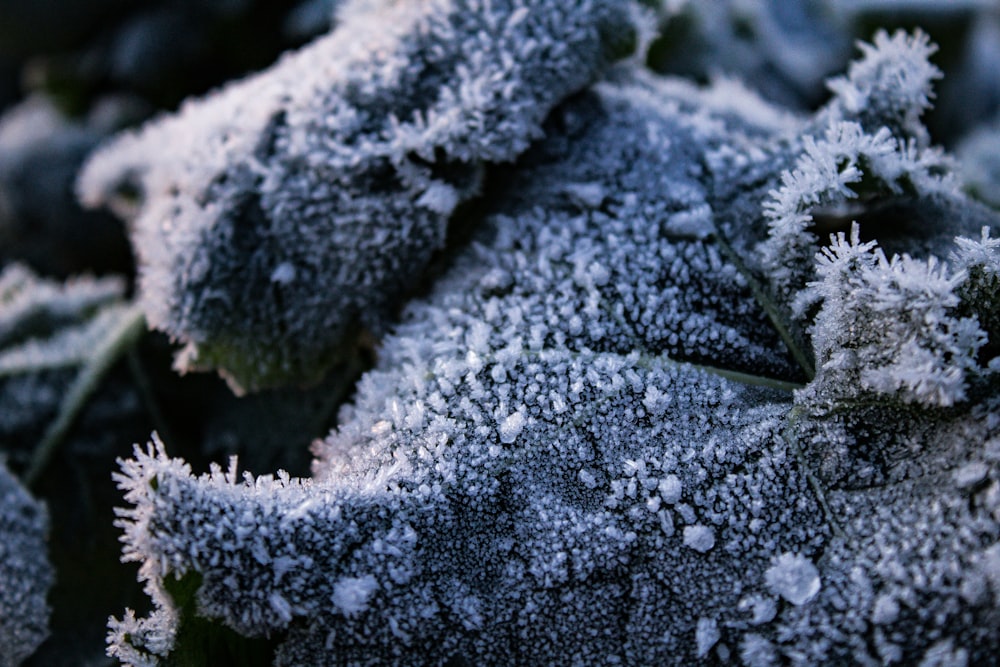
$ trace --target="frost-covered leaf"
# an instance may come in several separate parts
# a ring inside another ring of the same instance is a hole
[[[7,266],[0,275],[0,432],[4,451],[20,450],[32,460],[23,476],[27,484],[34,484],[57,446],[109,370],[145,329],[143,318],[138,310],[124,301],[125,284],[121,278],[76,278],[63,283],[40,278],[24,267],[16,264]],[[32,440],[33,451],[24,452],[26,439]]]
[[[857,122],[841,121],[830,125],[819,140],[807,135],[803,142],[803,151],[792,170],[783,172],[780,187],[772,191],[764,207],[770,229],[768,241],[762,245],[762,262],[772,269],[771,281],[782,293],[799,288],[804,277],[802,255],[815,246],[816,236],[809,231],[815,225],[818,212],[841,217],[860,214],[872,199],[885,199],[918,193],[923,196],[941,193],[954,194],[954,184],[942,175],[949,164],[939,150],[918,150],[913,139],[903,145],[884,125],[874,134],[868,134]]]
[[[793,160],[793,166],[782,172],[780,184],[769,192],[765,208],[769,238],[760,244],[758,261],[775,297],[785,302],[813,276],[810,261],[820,239],[813,231],[824,224],[843,225],[875,211],[874,218],[918,217],[920,208],[966,207],[964,199],[959,193],[952,160],[938,148],[929,145],[928,133],[920,121],[933,96],[931,84],[941,73],[927,60],[934,50],[923,33],[896,32],[891,36],[879,30],[872,44],[858,43],[864,57],[852,64],[847,75],[830,81],[834,97],[804,129],[801,139],[791,139],[789,149],[779,149],[783,158]],[[908,231],[909,236],[934,238],[931,249],[939,253],[956,233],[967,230],[964,219],[943,223],[940,216],[930,215],[930,228]],[[889,225],[871,230],[873,238],[896,233]]]
[[[710,590],[732,588],[750,570],[761,587],[772,544],[809,552],[825,532],[800,470],[779,435],[788,394],[715,378],[677,358],[774,378],[796,374],[738,271],[714,247],[707,191],[682,156],[696,150],[707,127],[677,109],[679,99],[645,86],[605,87],[559,112],[548,140],[532,151],[472,245],[427,301],[408,308],[405,324],[384,343],[379,369],[365,377],[338,433],[319,447],[315,481],[258,478],[243,485],[220,471],[201,480],[156,449],[139,453],[120,480],[135,508],[123,513],[130,559],[140,560],[154,590],[161,578],[196,570],[205,578],[199,594],[201,612],[250,635],[288,629],[278,662],[323,664],[340,659],[378,663],[416,654],[431,663],[458,654],[474,660],[584,661],[615,654],[643,662],[696,653],[699,618],[730,619],[739,598],[711,600]],[[736,503],[746,488],[762,500],[733,522],[716,512],[714,498]],[[672,599],[675,637],[664,644],[657,608]],[[628,632],[578,636],[583,621],[590,627],[626,625]],[[228,574],[237,562],[255,570],[240,575],[241,586]],[[740,574],[728,567],[735,554],[746,554]],[[186,526],[217,526],[222,532],[190,533]],[[124,656],[130,648],[120,634],[112,649]],[[640,173],[632,167],[638,159],[652,167]],[[567,612],[565,595],[578,600]]]
[[[0,274],[0,381],[4,390],[0,393],[0,429],[8,443],[26,428],[34,428],[52,419],[65,388],[66,376],[55,377],[50,371],[72,372],[87,361],[100,344],[122,319],[123,309],[124,282],[116,278],[89,279],[79,278],[63,283],[39,278],[24,266],[14,264],[6,266]]]
[[[117,140],[94,157],[82,175],[79,191],[92,206],[127,195],[142,199],[133,237],[141,267],[142,299],[150,324],[187,344],[178,361],[179,368],[219,367],[238,390],[319,378],[363,328],[381,332],[388,312],[420,281],[433,256],[443,248],[451,214],[478,193],[484,164],[511,161],[539,135],[541,122],[556,103],[594,80],[609,63],[631,52],[637,39],[636,6],[615,0],[437,0],[421,3],[359,0],[341,8],[335,32],[282,59],[275,66]]]
[[[50,610],[45,599],[54,579],[47,553],[48,517],[44,506],[30,496],[8,470],[5,462],[0,461],[0,666],[14,667],[30,656],[47,636]]]
[[[104,306],[121,299],[124,293],[124,282],[118,278],[78,279],[63,283],[40,279],[24,266],[13,264],[5,267],[0,277],[0,345],[9,346],[31,338],[42,338],[51,335],[61,327],[87,319]]]
[[[115,304],[104,308],[92,318],[75,327],[63,329],[46,338],[32,338],[21,344],[3,349],[0,353],[0,377],[79,366],[86,362],[99,344],[110,337],[128,311],[128,306],[121,304]]]
[[[919,142],[917,129],[897,123],[884,133],[829,106],[812,119],[785,116],[744,92],[730,98],[680,82],[622,73],[618,84],[602,84],[558,107],[545,126],[546,134],[492,192],[477,230],[426,298],[409,304],[330,436],[314,445],[313,479],[238,474],[236,462],[198,476],[157,441],[123,461],[117,479],[130,506],[119,511],[127,560],[136,561],[156,607],[150,616],[112,621],[110,653],[133,665],[170,657],[179,621],[168,583],[200,577],[196,613],[249,636],[280,637],[275,664],[441,664],[453,659],[478,664],[690,664],[698,660],[795,665],[929,661],[964,655],[973,664],[991,659],[998,648],[995,544],[1000,531],[996,382],[979,365],[983,339],[961,302],[967,272],[925,257],[889,259],[857,236],[840,240],[813,275],[815,249],[788,249],[795,270],[821,278],[803,298],[803,321],[829,321],[842,328],[813,333],[822,375],[793,395],[788,391],[804,378],[754,270],[762,266],[748,240],[766,233],[767,194],[830,127],[917,160],[905,141]],[[958,372],[969,385],[925,388],[903,361],[911,344],[935,358],[927,374]],[[863,350],[856,387],[827,382],[826,359],[853,345]],[[870,95],[897,119],[896,90],[871,85]],[[807,284],[789,283],[786,308]],[[953,226],[932,207],[935,231]],[[920,57],[918,40],[895,55]],[[803,184],[800,200],[824,197]],[[813,400],[828,385],[845,392]]]
[[[891,35],[880,29],[874,36],[872,43],[858,42],[862,57],[851,64],[846,76],[833,78],[828,84],[836,99],[829,109],[831,114],[857,119],[867,132],[873,133],[884,127],[924,144],[929,140],[921,119],[922,114],[932,106],[933,82],[941,77],[941,71],[930,61],[930,57],[938,49],[921,30],[911,34],[899,30]]]

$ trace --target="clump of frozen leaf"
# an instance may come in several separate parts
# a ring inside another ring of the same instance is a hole
[[[761,245],[763,263],[774,269],[770,279],[779,291],[786,292],[799,288],[811,271],[801,260],[814,249],[817,239],[811,231],[818,211],[840,217],[860,214],[872,199],[911,196],[918,193],[924,196],[938,192],[953,193],[953,185],[950,179],[942,178],[947,162],[941,152],[933,150],[919,150],[912,139],[906,144],[895,138],[885,126],[870,135],[855,121],[839,121],[828,127],[819,139],[807,135],[803,141],[803,151],[792,170],[783,173],[780,187],[773,191],[764,208],[770,230],[768,241]]]
[[[133,242],[139,255],[143,304],[151,324],[188,344],[177,361],[181,369],[219,367],[238,390],[317,378],[363,328],[381,332],[386,315],[421,278],[432,257],[443,248],[450,216],[478,192],[484,163],[512,161],[539,134],[541,122],[556,103],[590,82],[612,61],[630,52],[637,36],[633,3],[608,0],[508,0],[484,4],[470,0],[438,0],[426,3],[356,1],[339,10],[339,28],[269,69],[120,139],[98,153],[83,173],[79,190],[91,206],[139,197]]]
[[[996,622],[1000,601],[998,542],[1000,527],[1000,445],[996,393],[969,409],[906,410],[893,408],[890,401],[875,402],[799,425],[800,443],[824,481],[826,502],[845,537],[831,541],[824,554],[821,589],[810,604],[785,610],[776,620],[775,634],[766,642],[752,641],[744,646],[758,656],[755,665],[786,658],[793,664],[896,663],[914,665],[938,656],[967,659],[969,665],[991,662],[1000,643]],[[850,452],[837,454],[838,437],[850,439]]]
[[[927,145],[927,135],[918,118],[930,105],[931,83],[939,74],[926,58],[934,51],[924,35],[878,33],[874,45],[860,45],[865,56],[851,67],[847,76],[830,82],[837,96],[817,120],[832,123],[821,142],[806,136],[804,153],[764,205],[770,228],[770,238],[760,246],[764,265],[772,269],[772,287],[779,296],[793,296],[791,315],[808,321],[819,378],[800,398],[800,404],[819,398],[836,401],[872,393],[894,396],[904,402],[944,407],[966,400],[969,379],[980,374],[993,356],[997,341],[994,311],[998,287],[986,267],[996,263],[988,226],[983,228],[981,243],[960,239],[953,269],[937,258],[949,251],[954,234],[969,232],[975,221],[995,226],[1000,218],[958,193],[948,157]],[[801,260],[815,245],[816,217],[832,214],[842,219],[864,217],[868,236],[918,251],[923,259],[904,253],[887,256],[876,240],[862,242],[858,224],[853,222],[850,234],[836,233],[831,246],[820,251],[814,268]],[[906,238],[906,223],[894,230],[881,220],[900,216],[892,200],[909,200],[911,209],[903,213],[918,220]]]
[[[911,573],[911,553],[934,552],[934,577],[948,577],[947,562],[991,562],[978,556],[998,530],[995,492],[970,504],[964,494],[993,483],[997,476],[978,444],[998,434],[990,409],[939,426],[932,415],[924,424],[895,415],[883,452],[918,437],[924,444],[892,478],[929,494],[936,480],[921,478],[922,471],[948,469],[955,460],[978,464],[979,481],[949,493],[947,512],[929,501],[913,508],[914,520],[882,534],[855,518],[878,512],[901,515],[912,503],[906,491],[836,487],[826,499],[801,463],[821,465],[823,452],[807,440],[824,422],[788,422],[789,395],[720,378],[718,374],[779,386],[795,372],[744,278],[719,249],[712,218],[733,215],[713,193],[704,151],[731,136],[767,138],[768,132],[712,97],[685,86],[643,78],[632,86],[603,86],[557,111],[546,139],[525,156],[493,212],[428,300],[409,305],[403,323],[384,342],[378,367],[363,378],[335,433],[317,445],[314,480],[244,476],[216,469],[200,478],[158,446],[137,450],[118,478],[132,506],[122,512],[127,558],[139,561],[161,610],[147,619],[114,622],[110,649],[117,655],[163,655],[132,630],[169,638],[171,602],[161,591],[165,583],[197,572],[199,612],[248,635],[284,633],[276,664],[380,664],[416,659],[435,665],[457,656],[477,664],[621,661],[626,664],[675,664],[740,655],[749,663],[833,664],[878,659],[867,637],[908,635],[904,656],[920,657],[948,638],[978,660],[996,651],[995,600],[984,596],[964,607],[955,587],[905,574],[876,589],[896,564]],[[949,612],[890,615],[879,593]],[[948,520],[964,538],[953,541],[941,526]],[[931,445],[937,437],[950,444],[946,452]],[[907,560],[892,558],[898,540]]]
[[[49,609],[45,599],[54,577],[46,552],[48,517],[45,508],[31,497],[7,469],[5,462],[0,461],[0,666],[14,667],[31,655],[48,634]]]
[[[966,399],[967,376],[980,370],[978,354],[988,339],[977,318],[961,316],[959,291],[969,278],[965,271],[954,271],[934,256],[922,261],[906,255],[888,258],[874,241],[861,242],[857,223],[853,226],[850,238],[840,232],[817,257],[818,280],[800,295],[800,306],[821,300],[822,305],[810,328],[817,361],[817,387],[830,394],[829,398],[845,398],[867,392],[895,395],[903,401],[946,407]],[[993,289],[987,304],[997,300]]]
[[[932,106],[933,82],[941,77],[941,72],[929,59],[938,49],[921,30],[910,34],[901,30],[889,35],[885,30],[878,30],[871,43],[859,41],[857,45],[862,54],[861,58],[852,62],[846,75],[830,80],[827,84],[836,97],[827,112],[832,115],[857,120],[867,132],[874,133],[885,127],[895,134],[914,139],[924,146],[930,141],[920,117]]]
[[[37,278],[30,270],[20,265],[14,264],[6,267],[0,275],[0,345],[7,347],[50,335],[66,325],[89,319],[103,307],[121,299],[124,292],[124,282],[117,278],[78,279],[62,283]]]
[[[962,309],[977,319],[988,340],[980,352],[980,365],[990,364],[1000,352],[1000,239],[992,238],[990,228],[984,226],[979,238],[956,237],[956,249],[950,257],[953,264],[965,272],[966,278],[957,289]]]
[[[753,98],[720,99],[719,91],[639,76],[628,84],[602,85],[556,109],[543,140],[522,157],[509,182],[497,192],[475,236],[425,301],[412,303],[329,437],[315,445],[314,479],[238,476],[235,466],[197,477],[158,443],[137,451],[117,478],[131,505],[120,512],[127,559],[138,561],[158,609],[149,618],[114,621],[110,651],[136,664],[170,652],[177,613],[164,589],[177,578],[200,577],[197,612],[247,635],[281,635],[276,664],[377,664],[464,659],[474,664],[680,664],[738,656],[753,665],[869,663],[895,653],[911,660],[964,650],[971,661],[988,659],[998,648],[995,598],[987,596],[999,523],[996,462],[981,446],[1000,435],[990,387],[973,388],[990,399],[973,411],[965,404],[909,415],[906,397],[939,405],[960,400],[957,387],[912,383],[893,355],[909,335],[945,368],[978,356],[961,329],[973,316],[953,311],[954,275],[930,260],[887,260],[857,238],[840,249],[860,269],[846,288],[814,287],[839,318],[864,288],[885,299],[884,323],[875,298],[869,327],[887,326],[889,344],[868,354],[901,400],[884,402],[896,412],[848,411],[848,424],[832,424],[780,390],[800,376],[747,279],[718,235],[719,223],[755,225],[765,216],[740,216],[746,201],[732,191],[778,181],[771,143],[794,155],[778,114]],[[911,296],[940,329],[909,321],[899,304]],[[962,589],[954,562],[984,573]],[[962,482],[944,492],[932,472],[944,470]],[[847,454],[827,467],[824,455],[841,445]],[[822,350],[851,344],[832,337]],[[919,556],[933,564],[923,579]],[[830,276],[841,260],[831,249]]]
[[[933,97],[932,82],[941,73],[927,60],[934,50],[923,33],[909,35],[901,31],[891,36],[881,30],[875,35],[874,44],[858,43],[864,57],[851,65],[847,76],[831,80],[829,86],[836,96],[818,115],[804,137],[793,167],[782,173],[780,185],[770,192],[764,208],[768,224],[768,239],[760,245],[761,260],[774,291],[783,301],[789,299],[812,275],[811,259],[819,239],[812,231],[819,223],[817,219],[848,220],[893,203],[938,197],[947,200],[959,197],[956,182],[950,174],[951,160],[939,150],[929,146],[929,138],[920,118]]]

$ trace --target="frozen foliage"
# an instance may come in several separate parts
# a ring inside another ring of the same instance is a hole
[[[869,40],[877,27],[920,26],[943,45],[935,60],[946,74],[941,103],[929,121],[937,140],[949,143],[997,112],[1000,101],[1000,79],[995,64],[1000,56],[1000,19],[993,0],[759,0],[660,0],[649,3],[660,5],[662,38],[653,43],[649,62],[654,69],[705,81],[720,74],[738,78],[768,99],[796,109],[814,108],[825,100],[823,80],[843,70],[851,58],[851,45],[857,38]]]
[[[941,260],[954,250],[954,236],[980,233],[983,225],[997,226],[997,214],[959,193],[950,156],[927,144],[927,133],[918,120],[933,96],[930,86],[937,73],[926,59],[934,50],[922,34],[877,33],[873,45],[861,44],[863,58],[830,84],[836,95],[802,130],[802,136],[773,151],[780,158],[794,161],[763,200],[768,236],[746,260],[766,282],[776,321],[787,323],[792,350],[814,350],[803,366],[818,373],[818,381],[799,396],[799,405],[835,402],[881,394],[924,405],[949,406],[967,399],[969,382],[981,377],[990,360],[997,356],[996,286],[979,270],[963,270],[963,260],[950,267]],[[819,251],[818,231],[837,231],[832,247]]]
[[[848,117],[856,118],[868,132],[876,132],[885,125],[895,133],[914,138],[925,144],[928,138],[920,117],[931,106],[933,81],[941,77],[941,71],[928,60],[937,49],[920,30],[911,35],[899,30],[891,36],[882,29],[875,33],[873,43],[857,42],[863,57],[851,63],[846,76],[833,78],[827,85],[836,96],[833,108]]]
[[[158,608],[150,618],[114,621],[109,650],[133,665],[166,653],[176,626],[167,586],[177,577],[200,576],[199,611],[247,635],[282,634],[277,664],[440,664],[457,655],[475,664],[590,664],[612,660],[628,664],[679,664],[738,656],[748,664],[810,664],[934,657],[945,643],[980,660],[997,648],[994,599],[961,597],[946,563],[964,563],[973,572],[992,572],[990,543],[999,535],[995,467],[977,448],[1000,429],[990,406],[940,426],[889,418],[904,431],[889,435],[888,449],[911,437],[922,437],[903,489],[834,487],[825,493],[802,463],[823,461],[809,437],[826,422],[789,419],[789,395],[719,377],[774,384],[797,375],[745,279],[718,245],[714,223],[728,200],[715,199],[714,181],[731,175],[734,145],[752,157],[777,130],[776,116],[740,117],[738,104],[675,82],[641,78],[629,84],[603,85],[557,110],[545,140],[526,154],[469,246],[427,300],[411,304],[397,330],[384,341],[378,367],[363,378],[335,433],[315,446],[314,480],[238,476],[234,467],[198,477],[157,444],[138,450],[117,478],[132,506],[120,513],[128,559],[137,561]],[[962,367],[975,352],[947,355],[965,320],[949,313],[959,281],[934,261],[887,260],[854,236],[827,252],[830,276],[841,261],[852,264],[840,302],[833,284],[814,287],[831,316],[846,317],[848,297],[880,272],[895,279],[883,294],[889,344],[870,353],[879,364],[914,329],[899,302],[916,298],[920,316],[943,324],[919,340],[943,368]],[[967,463],[944,508],[928,501],[910,509],[909,493],[930,493],[937,481],[920,477],[923,464],[941,470],[941,459]],[[889,405],[962,399],[954,386],[927,388],[902,376]],[[848,445],[841,476],[859,480],[862,450],[849,431],[829,431]],[[920,579],[919,564],[897,553],[934,553],[932,580]],[[941,617],[918,610],[937,608],[939,598],[949,611]],[[963,538],[949,541],[948,521]],[[966,250],[970,265],[985,251]]]
[[[5,449],[12,447],[27,434],[36,439],[39,426],[52,420],[70,377],[66,373],[86,364],[121,325],[129,310],[123,304],[125,282],[117,278],[79,278],[63,283],[39,278],[22,265],[10,264],[0,274],[0,413],[0,431]]]
[[[858,43],[864,57],[851,65],[847,76],[833,79],[829,84],[836,97],[820,112],[803,140],[793,168],[782,172],[780,186],[770,192],[764,207],[769,229],[769,239],[761,245],[761,261],[777,294],[786,299],[809,278],[810,270],[807,258],[813,254],[817,239],[811,231],[818,216],[838,218],[857,216],[868,206],[900,197],[957,196],[955,180],[949,174],[951,164],[941,151],[928,146],[927,132],[919,120],[933,96],[931,83],[940,73],[927,59],[934,50],[921,32],[911,36],[899,31],[891,38],[882,30],[875,35],[874,44]]]
[[[764,575],[774,550],[812,553],[827,533],[796,460],[780,436],[788,395],[733,383],[672,359],[721,360],[731,369],[790,372],[774,334],[768,335],[747,287],[709,241],[706,194],[683,156],[711,126],[678,110],[679,98],[643,86],[607,88],[560,111],[547,141],[530,153],[504,201],[428,302],[413,304],[399,330],[384,343],[380,367],[365,377],[337,432],[318,447],[315,480],[246,479],[218,471],[200,478],[156,449],[140,450],[118,478],[134,507],[123,512],[127,558],[137,560],[163,610],[149,619],[115,622],[111,651],[136,663],[142,636],[169,634],[169,604],[160,587],[173,577],[198,571],[200,611],[250,635],[288,630],[277,661],[283,664],[382,664],[415,658],[433,665],[459,654],[474,662],[586,663],[611,657],[647,664],[705,655],[745,622],[739,603],[745,593],[767,594]],[[653,165],[647,172],[632,169],[636,161]]]
[[[853,109],[838,97],[812,120],[788,118],[729,82],[707,88],[626,72],[555,108],[538,143],[495,185],[479,227],[426,298],[409,304],[329,437],[314,444],[313,479],[238,474],[235,460],[198,477],[157,440],[122,463],[116,478],[130,506],[119,511],[126,559],[137,562],[156,609],[144,619],[130,611],[110,624],[109,653],[130,665],[156,664],[173,650],[184,621],[171,589],[197,581],[197,613],[246,635],[277,639],[276,665],[446,664],[690,664],[698,660],[792,665],[993,660],[1000,647],[1000,408],[987,366],[992,326],[979,316],[996,297],[997,244],[987,232],[957,244],[951,268],[938,259],[885,255],[855,227],[815,258],[810,242],[787,248],[795,270],[816,280],[788,283],[788,307],[798,298],[800,319],[811,323],[819,375],[792,395],[800,374],[747,265],[756,261],[746,250],[787,184],[790,210],[848,187],[874,162],[890,195],[918,181],[924,141],[905,108],[921,107],[923,86],[898,80],[902,60],[925,57],[929,48],[920,36],[880,37],[845,81],[857,87],[845,100],[868,95],[870,107]],[[783,179],[779,172],[798,160],[801,174]],[[867,116],[867,108],[880,108],[886,129]],[[276,264],[278,278],[295,275]]]
[[[948,407],[966,398],[966,375],[979,371],[979,352],[988,339],[975,317],[961,317],[958,292],[969,277],[965,271],[954,272],[933,256],[924,262],[905,255],[888,259],[875,242],[860,242],[858,225],[854,224],[849,240],[842,232],[818,255],[817,272],[820,279],[801,295],[803,302],[823,301],[811,330],[818,365],[817,386],[828,392],[839,392],[841,399],[865,390],[886,394],[898,393],[903,400]],[[962,247],[967,262],[975,262],[973,244],[967,241]],[[989,304],[996,300],[994,284]],[[991,248],[994,267],[996,249]],[[985,244],[991,241],[984,231]]]
[[[48,634],[49,609],[45,598],[53,581],[53,575],[46,552],[46,540],[48,528],[48,516],[43,506],[33,499],[8,470],[5,463],[0,460],[0,666],[14,667],[31,655]]]
[[[451,214],[478,193],[483,164],[514,160],[539,134],[542,120],[557,102],[588,84],[612,61],[631,52],[637,38],[637,7],[617,0],[436,0],[421,3],[359,0],[341,7],[335,32],[284,58],[271,68],[124,136],[98,153],[82,174],[79,189],[90,206],[140,198],[133,240],[139,256],[143,304],[151,324],[188,344],[178,360],[179,368],[219,367],[239,390],[318,378],[363,328],[381,332],[387,312],[418,284],[433,256],[443,248]]]
[[[953,192],[951,180],[939,177],[946,163],[941,153],[933,150],[919,151],[912,140],[904,146],[884,126],[873,135],[866,133],[857,122],[842,121],[829,126],[821,138],[805,137],[802,155],[798,158],[794,170],[783,172],[780,187],[772,192],[764,207],[770,229],[770,237],[763,247],[763,263],[775,267],[771,279],[779,289],[787,290],[801,281],[802,255],[815,246],[816,237],[808,230],[814,223],[814,212],[818,209],[837,215],[850,214],[852,201],[862,197],[868,198],[894,196],[919,192],[926,195],[936,191]]]
[[[995,396],[966,412],[922,411],[918,413],[894,410],[889,401],[856,411],[845,419],[859,449],[874,445],[866,454],[844,461],[839,481],[828,476],[827,501],[846,538],[830,542],[821,565],[822,586],[813,601],[778,616],[777,638],[795,638],[797,649],[791,656],[793,664],[921,664],[992,664],[997,653],[997,615],[1000,603],[996,572],[1000,519],[1000,443],[997,437],[998,407]],[[836,447],[830,430],[807,456],[818,462],[824,458],[823,447]]]
[[[28,269],[20,265],[13,264],[6,267],[0,275],[0,345],[7,347],[41,335],[48,334],[67,324],[87,319],[100,309],[120,299],[124,291],[124,282],[117,278],[93,279],[79,279],[63,283],[38,278]]]

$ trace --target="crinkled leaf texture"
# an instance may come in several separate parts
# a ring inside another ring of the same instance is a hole
[[[434,255],[444,247],[449,220],[458,207],[478,193],[484,164],[513,161],[539,133],[542,120],[557,102],[591,82],[608,64],[632,51],[638,38],[637,7],[617,0],[441,0],[410,2],[361,0],[341,9],[338,29],[263,72],[121,138],[97,153],[83,172],[79,188],[86,204],[97,205],[139,195],[141,203],[132,235],[140,264],[143,305],[151,325],[188,344],[177,361],[180,369],[219,368],[238,391],[318,379],[363,328],[381,333],[386,316],[421,279]]]
[[[959,381],[926,391],[903,374],[844,393],[825,367],[803,390],[789,392],[805,375],[790,348],[807,337],[778,330],[806,280],[776,288],[766,280],[781,240],[757,254],[754,243],[778,235],[765,203],[791,181],[781,170],[807,171],[825,136],[847,121],[899,148],[916,135],[914,114],[885,98],[901,66],[853,69],[886,117],[883,133],[873,117],[845,121],[838,99],[812,119],[788,116],[726,83],[726,93],[634,73],[562,104],[546,124],[546,137],[524,155],[473,238],[427,299],[411,303],[329,438],[315,444],[314,479],[238,476],[235,464],[199,477],[157,443],[136,451],[116,476],[131,506],[119,511],[127,559],[137,561],[158,609],[147,619],[112,621],[109,652],[130,664],[149,664],[169,654],[181,620],[166,589],[172,580],[198,575],[198,612],[247,635],[279,637],[276,665],[443,664],[455,658],[474,664],[690,664],[698,660],[755,665],[990,661],[1000,648],[1000,422],[996,382],[982,353],[994,332],[975,312],[993,294],[996,262],[988,235],[959,245],[956,274],[929,259],[885,259],[858,237],[841,237],[827,254],[799,320],[811,324],[820,363],[859,340],[872,351],[859,357],[891,367],[909,336],[943,369],[956,365]],[[799,276],[816,276],[808,225],[785,237]],[[896,322],[913,285],[926,301],[922,319]],[[824,284],[844,255],[861,257],[846,283]],[[925,57],[886,38],[875,46],[902,60]],[[946,256],[937,231],[912,243]],[[820,323],[835,319],[861,337],[832,335]],[[853,291],[871,286],[884,302],[851,301]],[[904,150],[899,171],[919,171],[919,160]],[[871,328],[893,324],[883,349]],[[921,109],[926,98],[911,93],[900,98]],[[851,307],[875,313],[849,322]]]
[[[29,495],[7,468],[5,463],[0,460],[0,666],[15,667],[32,654],[48,635],[49,608],[45,598],[55,578],[47,554],[48,515],[44,507]]]

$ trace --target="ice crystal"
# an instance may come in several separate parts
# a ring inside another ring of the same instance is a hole
[[[871,43],[860,41],[857,45],[863,56],[851,64],[846,76],[833,78],[828,85],[837,97],[833,109],[858,120],[868,132],[876,132],[885,125],[893,131],[926,143],[928,138],[920,117],[932,104],[933,95],[932,83],[941,77],[941,71],[930,61],[930,57],[938,48],[931,43],[927,35],[920,31],[910,34],[900,30],[891,35],[879,29]]]
[[[989,339],[974,317],[961,317],[959,291],[969,275],[963,271],[953,272],[933,256],[924,262],[905,255],[887,259],[875,242],[861,243],[857,224],[853,225],[850,240],[842,232],[817,256],[819,280],[801,295],[804,301],[821,300],[823,304],[811,328],[819,369],[817,386],[852,396],[858,389],[890,394],[900,391],[903,400],[947,407],[965,399],[967,375],[979,372],[979,352]]]
[[[774,564],[765,571],[765,580],[770,591],[797,606],[803,605],[816,596],[820,589],[821,583],[818,570],[811,561],[799,555],[790,553],[783,553],[776,559]]]

